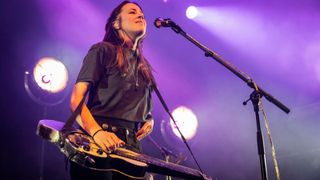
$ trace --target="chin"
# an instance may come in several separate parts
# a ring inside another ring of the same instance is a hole
[[[146,32],[146,30],[140,30],[135,32],[136,37],[141,37],[145,36]]]

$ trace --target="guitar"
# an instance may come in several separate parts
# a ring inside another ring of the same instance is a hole
[[[93,170],[100,171],[115,171],[132,178],[139,179],[144,179],[146,172],[150,172],[160,174],[187,179],[212,179],[209,177],[197,170],[187,167],[168,162],[142,154],[137,153],[123,148],[118,148],[110,153],[109,152],[105,152],[95,144],[92,138],[80,130],[75,130],[65,134],[61,133],[61,130],[65,123],[59,121],[43,119],[45,120],[39,120],[36,134],[45,139],[58,146],[61,152],[66,155],[68,159],[80,165]]]

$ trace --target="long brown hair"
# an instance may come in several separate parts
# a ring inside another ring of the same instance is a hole
[[[105,26],[105,35],[103,41],[108,42],[112,44],[116,47],[116,61],[114,65],[124,74],[130,74],[130,72],[128,72],[133,70],[134,69],[130,66],[129,59],[129,55],[123,51],[124,49],[127,45],[120,37],[118,33],[114,28],[113,25],[114,21],[118,18],[118,16],[121,12],[123,6],[129,3],[132,3],[136,5],[142,10],[142,9],[138,3],[128,1],[124,1],[116,7],[112,12]],[[143,57],[142,52],[142,44],[144,37],[142,37],[139,41],[137,47],[137,53],[139,60],[138,68],[141,73],[148,83],[155,83],[154,80],[152,73],[152,69],[150,65],[147,60]]]

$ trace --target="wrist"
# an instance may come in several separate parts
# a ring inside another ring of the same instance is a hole
[[[104,131],[102,128],[97,130],[92,134],[92,138],[94,139],[94,138],[99,132]]]
[[[92,137],[97,131],[103,129],[101,126],[97,125],[98,126],[87,126],[84,128],[87,133]]]

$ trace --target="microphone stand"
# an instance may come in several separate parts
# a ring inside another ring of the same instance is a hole
[[[214,59],[222,65],[228,69],[234,74],[245,82],[250,88],[254,89],[253,93],[250,94],[250,99],[243,103],[245,106],[248,101],[251,101],[255,112],[257,129],[257,143],[258,151],[260,162],[261,176],[263,180],[268,180],[267,168],[266,164],[265,151],[263,137],[261,130],[259,114],[259,108],[258,104],[259,102],[259,98],[265,97],[268,101],[272,103],[286,113],[290,113],[290,109],[278,100],[261,88],[246,74],[240,70],[224,59],[215,52],[203,45],[195,39],[185,32],[175,23],[169,19],[171,21],[168,25],[172,30],[178,34],[180,34],[192,43],[198,47],[205,52],[205,57],[210,57]]]

